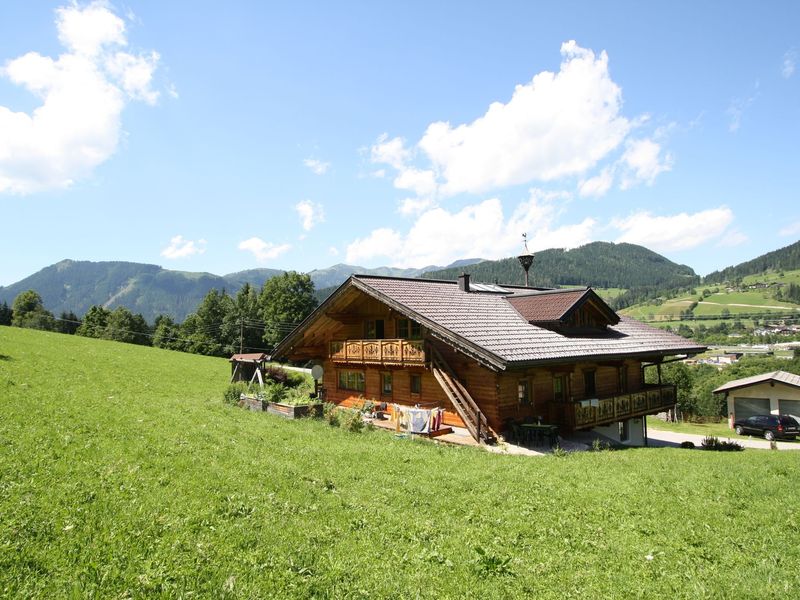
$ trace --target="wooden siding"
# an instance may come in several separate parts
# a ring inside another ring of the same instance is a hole
[[[345,407],[350,407],[361,404],[367,399],[376,403],[383,402],[401,404],[407,406],[419,405],[424,408],[442,407],[445,411],[443,423],[450,426],[465,427],[463,422],[450,403],[444,392],[430,371],[421,368],[413,369],[391,369],[369,366],[358,368],[350,366],[343,367],[335,364],[328,360],[324,364],[323,388],[325,388],[326,400]],[[342,370],[365,372],[365,389],[363,393],[350,390],[338,389],[338,373]],[[381,396],[381,374],[385,372],[392,372],[392,397]],[[410,387],[412,373],[419,374],[421,378],[421,394],[412,394]]]
[[[626,392],[637,392],[643,389],[640,361],[626,360],[611,365],[592,362],[585,362],[569,365],[533,368],[502,373],[498,377],[497,419],[501,428],[509,421],[518,421],[539,417],[545,422],[554,423],[570,429],[575,425],[575,401],[593,398],[612,398],[625,395],[620,388],[620,367],[627,367]],[[628,400],[624,398],[611,405],[611,416],[646,411],[652,409],[647,402],[635,411],[633,405],[627,409]],[[565,376],[564,402],[555,402],[553,379],[559,375]],[[524,379],[528,381],[531,399],[530,405],[520,404],[518,397],[518,383]],[[591,395],[585,391],[584,370],[593,370],[595,374],[595,393]],[[606,402],[603,406],[604,414],[610,412]],[[596,412],[592,412],[592,419],[596,421]]]

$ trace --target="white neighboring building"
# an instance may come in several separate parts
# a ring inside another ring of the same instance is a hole
[[[776,371],[732,381],[715,389],[712,393],[725,393],[727,401],[727,411],[731,427],[733,421],[755,415],[774,414],[789,414],[800,418],[800,376],[782,371]]]

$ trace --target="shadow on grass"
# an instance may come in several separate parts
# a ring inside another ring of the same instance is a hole
[[[11,356],[2,354],[0,354],[0,360],[3,361],[9,361],[13,360]]]

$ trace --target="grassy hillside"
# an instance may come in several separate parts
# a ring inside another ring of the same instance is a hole
[[[291,422],[222,405],[220,400],[229,372],[226,361],[78,337],[0,327],[0,595],[8,597],[133,597],[530,598],[646,597],[657,598],[740,597],[785,597],[800,587],[800,546],[796,543],[798,482],[794,454],[763,451],[730,454],[670,449],[645,449],[536,458],[505,456],[400,439],[381,431],[352,434],[316,421]]]
[[[777,318],[783,315],[800,315],[800,305],[775,299],[775,295],[780,286],[786,287],[791,283],[800,284],[800,270],[761,273],[744,277],[739,288],[730,290],[724,286],[709,284],[696,285],[697,294],[680,294],[670,297],[663,297],[624,308],[619,312],[641,320],[672,322],[678,321],[682,312],[688,309],[694,302],[698,302],[692,311],[694,316],[700,318],[721,318],[725,310],[734,318],[756,314],[762,319],[769,316]],[[767,283],[767,288],[751,289],[747,287]],[[703,290],[709,290],[710,294],[704,295]]]

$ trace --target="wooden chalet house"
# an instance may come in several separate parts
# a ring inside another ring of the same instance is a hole
[[[698,353],[705,349],[694,342],[616,314],[591,288],[547,290],[518,286],[474,284],[466,274],[453,281],[353,275],[276,347],[273,357],[315,362],[324,366],[323,384],[327,400],[347,407],[363,399],[402,405],[445,408],[444,424],[466,427],[477,440],[491,441],[512,422],[536,419],[559,426],[562,432],[595,428],[612,439],[635,444],[644,440],[644,416],[671,409],[677,400],[674,385],[645,385],[644,367],[661,364],[665,357]]]

